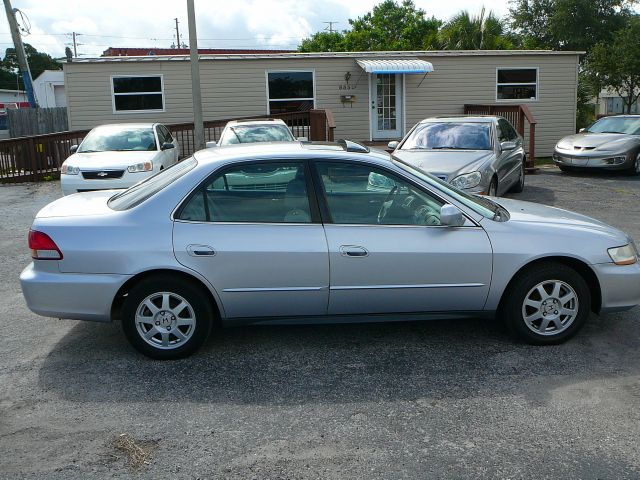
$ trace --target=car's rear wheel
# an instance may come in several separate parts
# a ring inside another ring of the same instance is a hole
[[[194,283],[162,276],[145,279],[133,287],[129,292],[123,305],[122,316],[123,329],[127,338],[134,347],[143,354],[156,359],[176,359],[191,355],[206,341],[213,323],[213,312],[205,293]]]
[[[525,342],[536,345],[557,344],[565,341],[577,333],[589,316],[591,301],[590,290],[584,278],[572,268],[562,264],[549,262],[531,267],[520,274],[510,286],[504,297],[500,312],[502,318],[512,333]]]
[[[525,160],[524,159],[520,167],[520,175],[518,181],[512,188],[512,192],[517,193],[521,193],[524,189],[526,172],[525,171]]]

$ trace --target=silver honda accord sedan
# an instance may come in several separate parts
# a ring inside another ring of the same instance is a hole
[[[383,152],[371,151],[355,143],[321,144],[293,143],[237,145],[203,151],[126,190],[79,193],[56,200],[38,212],[28,236],[33,261],[21,274],[22,289],[29,308],[39,315],[105,322],[120,318],[127,338],[141,353],[160,360],[189,356],[203,344],[215,326],[268,322],[368,321],[488,316],[499,315],[519,339],[535,344],[560,343],[576,333],[592,311],[600,313],[628,309],[640,303],[640,268],[636,246],[626,234],[591,218],[555,208],[519,201],[470,195]]]

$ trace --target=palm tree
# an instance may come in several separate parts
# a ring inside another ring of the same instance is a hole
[[[461,11],[442,27],[438,35],[439,43],[440,48],[448,50],[495,50],[510,49],[514,47],[513,42],[506,33],[501,20],[490,11],[487,14],[484,5],[479,15],[473,16],[467,11]]]

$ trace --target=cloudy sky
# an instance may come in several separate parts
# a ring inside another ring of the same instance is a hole
[[[63,57],[65,45],[71,43],[70,32],[80,32],[78,54],[84,56],[99,56],[108,46],[133,47],[169,47],[175,40],[175,16],[179,20],[180,34],[187,43],[186,0],[45,0],[12,0],[12,5],[24,13],[30,24],[30,33],[24,40],[55,57]],[[300,39],[325,28],[328,21],[338,22],[333,28],[342,29],[348,28],[348,20],[370,11],[377,1],[367,0],[195,0],[199,46],[213,48],[274,48],[295,49]],[[446,2],[415,0],[416,5],[435,17],[446,20],[462,9],[475,13],[481,8],[475,0],[450,0]],[[0,52],[12,46],[9,27],[3,14],[0,23]],[[484,5],[499,15],[505,15],[509,9],[506,1],[487,0]]]

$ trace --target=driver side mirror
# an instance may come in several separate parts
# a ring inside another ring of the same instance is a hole
[[[308,138],[303,136],[299,136],[301,137],[297,137],[297,141],[303,142],[307,142],[308,140]]]
[[[398,141],[391,141],[387,144],[387,148],[391,150],[395,150],[398,147],[399,143]]]
[[[517,145],[516,142],[510,141],[504,141],[506,142],[501,142],[500,145],[502,151],[506,151],[515,149]]]
[[[79,146],[77,145],[72,145],[70,148],[70,153],[73,154],[77,151]]]
[[[175,145],[171,143],[166,142],[162,144],[161,149],[162,151],[175,148]]]
[[[206,143],[206,148],[214,148],[218,146],[217,142],[213,141],[209,141],[207,142]]]
[[[578,132],[581,133],[585,131],[586,129],[584,128],[580,128]]]
[[[440,212],[440,222],[442,226],[458,227],[464,225],[465,219],[463,214],[461,210],[457,207],[450,204],[446,204],[441,207]]]

